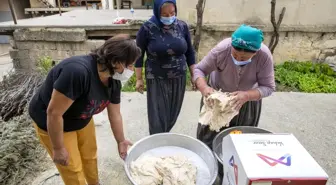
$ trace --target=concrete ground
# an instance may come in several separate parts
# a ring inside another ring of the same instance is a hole
[[[276,93],[270,97],[263,100],[263,110],[259,126],[268,129],[274,132],[289,133],[293,133],[328,174],[330,178],[328,185],[336,185],[336,155],[334,154],[336,147],[336,140],[334,137],[336,130],[335,122],[336,118],[336,94],[315,94],[293,93]],[[113,137],[107,118],[106,111],[101,114],[95,116],[98,146],[100,179],[103,185],[126,185],[130,184],[125,175],[123,167],[123,161],[118,157],[116,144]],[[143,137],[148,135],[148,131],[146,105],[146,96],[136,93],[123,93],[121,106],[124,121],[124,125],[127,138],[135,142]],[[199,110],[200,92],[187,92],[180,116],[172,132],[190,135],[195,137]],[[31,185],[39,184],[45,179],[57,172],[51,163],[50,170],[40,175]],[[59,176],[55,176],[45,181],[42,185],[59,185],[63,184]]]
[[[25,28],[40,27],[55,27],[59,28],[64,27],[77,27],[75,28],[84,27],[91,27],[96,29],[104,27],[117,26],[121,25],[112,25],[113,20],[118,17],[118,10],[88,10],[74,10],[69,12],[63,13],[61,17],[59,14],[49,16],[18,20],[18,24],[16,26],[13,21],[3,22],[0,23],[0,30],[3,29]],[[136,9],[133,16],[137,19],[141,19],[148,20],[152,15],[153,10],[140,10]],[[126,18],[132,18],[132,13],[128,10],[122,9],[124,10],[119,10],[119,16]]]

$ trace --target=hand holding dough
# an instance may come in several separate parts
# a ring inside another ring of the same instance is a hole
[[[232,103],[235,98],[236,97],[229,94],[230,93],[226,93],[219,91],[215,91],[205,99],[204,100],[204,104],[200,113],[199,118],[199,122],[203,125],[209,125],[210,130],[214,131],[219,132],[221,128],[226,127],[228,127],[230,122],[234,116],[235,116],[240,112],[235,109]],[[208,103],[211,102],[211,105]]]

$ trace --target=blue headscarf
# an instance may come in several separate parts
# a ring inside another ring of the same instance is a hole
[[[243,24],[232,34],[232,45],[235,47],[253,51],[258,51],[261,47],[261,45],[264,39],[263,34],[263,33],[260,29],[254,28],[250,26]]]
[[[161,8],[164,3],[171,3],[175,5],[176,16],[177,14],[176,0],[156,0],[154,1],[153,14],[154,14],[150,19],[150,21],[155,23],[157,25],[161,27],[165,26],[164,25],[160,20],[161,16]]]

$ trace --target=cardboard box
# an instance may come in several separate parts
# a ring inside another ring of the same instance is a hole
[[[231,134],[223,138],[223,165],[224,175],[222,185],[326,185],[328,178],[327,174],[300,143],[293,134]]]

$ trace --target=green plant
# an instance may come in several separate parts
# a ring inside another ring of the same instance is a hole
[[[336,77],[336,73],[333,70],[328,64],[322,63],[314,63],[310,61],[303,62],[293,61],[287,61],[283,64],[283,68],[288,69],[286,70],[296,71],[302,73],[306,73],[304,74],[311,73],[324,74],[324,75]]]
[[[309,62],[300,62],[288,61],[284,63],[275,67],[275,79],[278,84],[294,89],[298,89],[299,91],[311,93],[336,93],[336,73],[326,64]]]
[[[51,57],[47,56],[42,56],[44,57],[40,57],[37,62],[37,67],[38,73],[39,71],[42,75],[46,76],[50,70],[53,66],[53,59]]]
[[[123,87],[122,90],[122,91],[127,92],[134,92],[136,91],[135,87],[136,89],[136,75],[134,74]],[[142,73],[143,78],[146,78],[145,77],[145,68],[143,68]],[[146,80],[144,79],[144,90],[146,90]]]

